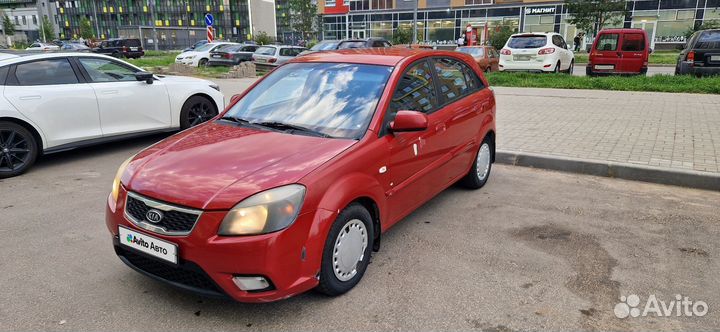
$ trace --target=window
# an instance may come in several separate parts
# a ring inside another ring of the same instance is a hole
[[[245,46],[241,48],[241,51],[246,52],[253,52],[258,48],[255,46]]]
[[[279,55],[282,56],[288,56],[293,57],[298,55],[301,51],[301,49],[297,48],[281,48],[279,52]]]
[[[547,37],[543,35],[522,35],[518,36],[515,36],[511,38],[508,44],[508,48],[519,49],[526,49],[539,48],[545,46],[547,42]]]
[[[623,35],[623,42],[621,47],[622,51],[643,51],[645,48],[645,42],[643,34],[635,33],[628,33]]]
[[[59,59],[51,59],[18,64],[15,71],[15,75],[18,84],[27,86],[36,85],[69,84],[79,83],[69,61],[63,57]]]
[[[597,50],[602,51],[613,51],[617,50],[619,35],[617,34],[602,34],[599,38],[597,44]]]
[[[93,58],[80,58],[79,60],[91,78],[92,82],[106,82],[129,81],[135,81],[135,70],[130,69],[130,68],[110,60]]]
[[[435,60],[435,69],[437,74],[439,93],[448,101],[452,101],[470,93],[471,87],[475,84],[468,82],[468,78],[466,75],[465,65],[453,59],[444,58]]]
[[[265,46],[261,46],[263,47],[259,47],[255,52],[255,54],[262,55],[275,55],[276,49],[275,47]]]
[[[410,110],[428,113],[437,107],[437,98],[430,68],[426,61],[422,62],[415,64],[408,69],[400,80],[390,103],[389,110],[393,115],[389,117],[394,117],[394,113],[400,110]]]

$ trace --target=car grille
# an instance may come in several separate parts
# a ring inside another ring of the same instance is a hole
[[[198,219],[201,213],[200,211],[177,207],[142,197],[136,194],[129,193],[126,200],[125,213],[134,224],[142,228],[158,233],[168,235],[186,235],[190,233]],[[160,210],[163,214],[162,219],[156,223],[152,223],[146,219],[147,212],[152,209]]]
[[[172,266],[116,246],[116,250],[117,254],[125,259],[124,261],[129,265],[140,271],[167,282],[174,283],[184,288],[211,296],[225,296],[223,292],[207,274],[197,265],[188,261],[182,262],[182,264],[177,266]]]

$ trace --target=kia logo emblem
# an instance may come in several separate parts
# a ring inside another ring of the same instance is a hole
[[[163,218],[163,214],[161,211],[154,209],[150,209],[146,214],[146,220],[152,223],[159,223]]]

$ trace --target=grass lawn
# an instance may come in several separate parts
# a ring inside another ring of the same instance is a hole
[[[649,60],[649,64],[651,65],[655,64],[674,65],[676,64],[677,58],[679,53],[674,51],[668,52],[662,51],[664,52],[656,52],[650,55]],[[575,63],[588,63],[588,53],[581,53],[579,54],[575,54]]]
[[[626,91],[643,91],[689,93],[720,94],[720,76],[699,78],[687,75],[679,76],[664,75],[646,76],[622,76],[590,77],[561,74],[519,73],[496,72],[486,75],[491,86],[575,89],[611,90]]]

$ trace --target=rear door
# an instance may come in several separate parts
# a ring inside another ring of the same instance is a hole
[[[25,116],[41,129],[47,140],[46,149],[83,140],[101,137],[101,128],[96,97],[90,85],[83,82],[77,70],[67,58],[52,58],[16,64],[10,68],[3,96],[11,103]]]
[[[115,60],[93,57],[79,57],[76,61],[87,78],[97,98],[103,136],[110,136],[129,133],[171,128],[171,113],[167,89],[162,81],[156,80],[151,84],[135,80],[135,69]]]
[[[592,59],[593,71],[600,72],[614,72],[620,69],[620,58],[623,54],[619,51],[620,33],[601,33],[597,38],[593,50]]]
[[[629,32],[627,33],[623,33],[621,37],[621,41],[619,65],[618,72],[627,73],[640,73],[645,61],[646,43],[645,35],[640,32]]]

